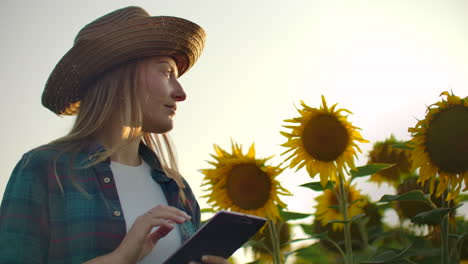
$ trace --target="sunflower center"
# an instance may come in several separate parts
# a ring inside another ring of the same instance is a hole
[[[234,204],[245,210],[254,210],[263,207],[270,197],[271,184],[269,176],[254,164],[241,164],[232,168],[227,179],[227,189],[229,197]]]
[[[348,145],[349,137],[347,130],[338,119],[334,116],[326,114],[322,114],[311,119],[305,126],[302,137],[303,145],[307,153],[317,160],[327,162],[336,160],[345,150]]]
[[[461,173],[468,170],[468,107],[460,106],[455,106],[436,114],[430,122],[427,130],[426,143],[426,148],[432,162],[443,171],[450,173]]]

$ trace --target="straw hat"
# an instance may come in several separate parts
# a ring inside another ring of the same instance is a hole
[[[161,16],[152,17],[143,9],[139,7],[127,7],[115,11],[99,18],[87,25],[80,31],[75,39],[73,47],[67,52],[57,64],[49,77],[42,95],[42,104],[51,111],[59,115],[72,115],[76,114],[80,101],[87,87],[103,73],[113,67],[131,60],[151,56],[171,56],[176,62],[180,76],[192,67],[201,54],[205,41],[205,32],[201,27],[187,20],[175,17]]]

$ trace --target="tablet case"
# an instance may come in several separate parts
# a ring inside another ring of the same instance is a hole
[[[251,237],[266,223],[267,219],[251,215],[220,210],[208,221],[171,256],[163,264],[184,264],[190,261],[201,261],[202,255],[209,255],[220,256],[227,259]]]

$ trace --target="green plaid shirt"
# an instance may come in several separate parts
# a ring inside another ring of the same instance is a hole
[[[69,264],[80,263],[111,252],[119,245],[126,233],[126,225],[110,165],[109,160],[84,169],[82,165],[90,161],[90,156],[104,149],[98,144],[91,146],[85,151],[72,158],[70,154],[64,154],[57,160],[55,175],[53,163],[58,151],[50,149],[37,149],[26,153],[16,166],[8,182],[0,209],[0,263],[65,263]],[[185,207],[179,199],[179,188],[175,181],[165,175],[155,154],[143,144],[140,144],[140,155],[152,168],[152,178],[161,185],[169,204],[182,210],[192,216],[192,220],[180,225],[183,242],[200,227],[200,209],[188,184],[185,190],[187,201]],[[75,177],[78,184],[89,194],[88,198],[72,184],[71,177]],[[60,179],[64,192],[62,192],[56,178]]]

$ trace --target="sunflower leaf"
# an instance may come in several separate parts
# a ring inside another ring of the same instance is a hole
[[[398,143],[392,144],[392,147],[397,149],[401,149],[412,150],[413,148],[409,146],[409,143],[408,145],[409,142],[400,142]]]
[[[394,164],[374,163],[372,164],[368,164],[364,166],[356,167],[356,170],[351,170],[351,179],[362,177],[376,173],[384,169],[390,168],[391,167],[395,165],[396,164]]]
[[[382,251],[378,252],[373,256],[371,260],[361,261],[360,264],[378,264],[383,263],[390,264],[411,263],[415,262],[408,262],[408,258],[416,256],[420,256],[430,257],[439,256],[440,252],[436,249],[430,247],[429,242],[424,239],[416,238],[410,244],[403,249],[391,248],[386,248]],[[430,263],[434,263],[434,262],[427,262]],[[440,262],[435,262],[436,264]]]
[[[301,213],[297,212],[293,212],[283,211],[281,209],[280,214],[280,215],[283,221],[296,220],[305,218],[311,216],[310,214]]]
[[[433,208],[437,208],[436,207],[432,202],[430,199],[430,195],[426,194],[419,190],[414,190],[407,192],[400,195],[384,195],[377,203],[384,202],[407,201],[423,201],[427,203],[433,207]]]
[[[431,224],[433,225],[440,224],[445,216],[450,212],[455,210],[461,206],[463,204],[460,204],[455,207],[451,208],[436,208],[429,211],[423,212],[418,214],[412,218],[411,219],[412,222],[419,224]]]
[[[325,251],[320,247],[319,243],[314,243],[312,245],[297,249],[291,252],[288,252],[287,255],[295,254],[295,256],[306,263],[318,263],[327,264],[331,263],[329,259],[331,259],[327,255]]]
[[[305,187],[311,189],[315,191],[323,191],[327,189],[333,189],[333,182],[329,181],[325,187],[323,187],[320,181],[316,182],[311,182],[300,185],[300,187]]]
[[[340,209],[339,205],[331,205],[329,206],[328,207],[328,208],[337,210],[341,210]]]
[[[300,224],[300,226],[305,234],[310,235],[314,235],[313,231],[314,229],[314,225],[312,224]]]
[[[365,261],[361,262],[361,264],[365,264],[396,263],[402,263],[397,261],[401,261],[402,257],[409,251],[412,246],[413,248],[413,243],[411,243],[411,244],[399,252],[394,249],[387,250],[378,254],[374,256],[373,260]]]
[[[328,231],[327,231],[317,234],[304,238],[297,239],[291,240],[281,245],[281,247],[283,247],[290,244],[298,242],[305,241],[313,239],[321,239],[327,237],[328,233]]]
[[[468,194],[460,194],[458,197],[458,198],[460,202],[464,201],[468,201]]]
[[[216,211],[214,209],[210,208],[204,208],[199,212],[204,213],[215,213]]]

